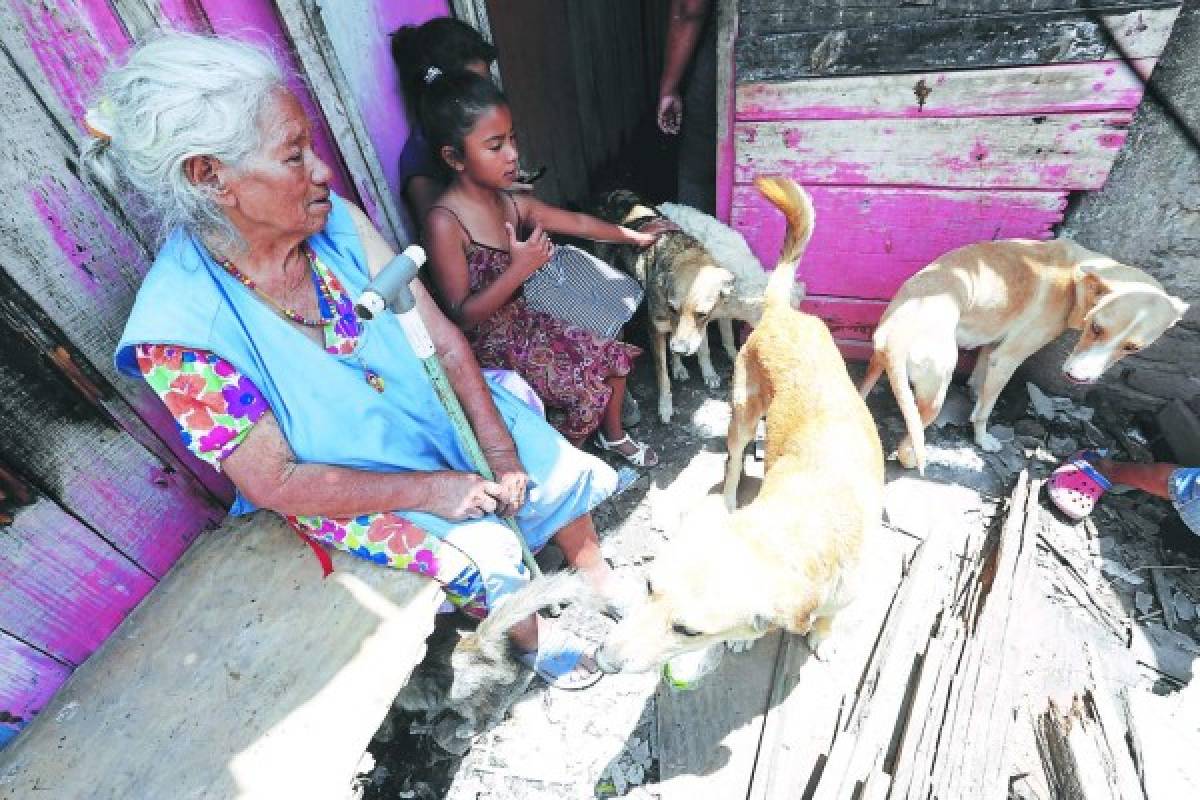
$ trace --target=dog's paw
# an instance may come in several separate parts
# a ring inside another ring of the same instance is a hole
[[[714,371],[703,373],[703,380],[706,386],[711,389],[719,389],[722,384],[722,378]]]
[[[989,433],[985,432],[977,438],[977,443],[980,448],[987,452],[997,452],[1003,449],[1003,444],[994,436]]]
[[[679,358],[675,356],[671,365],[671,375],[672,379],[678,382],[686,382],[690,377],[690,373]]]
[[[732,653],[741,653],[750,650],[754,645],[756,640],[750,639],[752,640],[732,640],[726,641],[726,648]]]
[[[673,404],[671,396],[660,396],[658,406],[658,412],[660,420],[663,424],[669,423],[673,414]]]

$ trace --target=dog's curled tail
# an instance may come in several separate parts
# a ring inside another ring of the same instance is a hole
[[[809,194],[793,179],[779,176],[759,176],[754,182],[763,195],[785,215],[787,223],[785,238],[774,270],[769,280],[765,295],[766,305],[781,304],[790,307],[797,266],[810,240],[815,222],[815,213]]]
[[[573,572],[562,572],[536,579],[512,595],[497,607],[491,609],[488,615],[480,624],[475,632],[481,650],[495,658],[507,648],[507,633],[515,625],[543,608],[577,599],[585,593],[578,575]]]

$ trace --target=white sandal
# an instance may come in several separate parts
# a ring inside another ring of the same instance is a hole
[[[621,439],[611,441],[607,440],[601,431],[597,431],[595,438],[596,445],[602,450],[615,453],[636,467],[653,467],[658,465],[659,461],[658,455],[645,443],[633,440],[627,432]],[[635,449],[633,453],[629,454],[622,452],[619,447],[626,444],[633,445]]]

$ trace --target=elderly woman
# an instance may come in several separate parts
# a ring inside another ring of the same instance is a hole
[[[110,188],[132,188],[162,220],[163,244],[141,287],[115,357],[120,370],[148,381],[178,421],[184,441],[196,455],[227,475],[239,492],[232,514],[265,507],[281,514],[303,535],[385,565],[419,573],[439,581],[454,604],[481,615],[528,581],[515,535],[498,517],[512,515],[535,551],[553,537],[571,563],[603,591],[613,585],[588,512],[615,490],[616,476],[608,466],[571,446],[513,394],[482,376],[468,344],[416,281],[417,306],[497,480],[489,483],[473,472],[457,436],[393,316],[387,314],[367,324],[356,317],[351,300],[393,253],[363,212],[330,191],[331,171],[312,148],[312,125],[271,56],[250,45],[218,38],[172,34],[138,47],[125,66],[112,70],[87,121],[94,136],[82,155],[89,174]],[[515,625],[510,636],[532,666],[556,686],[590,685],[598,675],[583,642],[538,618]]]

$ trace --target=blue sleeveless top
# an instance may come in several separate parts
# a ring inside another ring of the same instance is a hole
[[[386,313],[363,325],[356,350],[348,355],[331,354],[305,336],[216,263],[195,236],[179,228],[168,237],[141,286],[115,356],[119,371],[140,378],[134,350],[138,344],[174,345],[210,351],[229,362],[257,386],[270,407],[298,463],[328,464],[379,472],[473,470],[450,421],[394,316]],[[615,472],[602,462],[573,448],[535,412],[491,379],[491,394],[517,445],[519,455],[530,477],[528,501],[516,518],[531,547],[539,547],[562,526],[590,510],[615,489]],[[352,298],[359,294],[369,278],[366,258],[353,220],[342,198],[332,195],[332,209],[325,228],[307,241],[318,258],[333,272]],[[426,513],[396,509],[420,527],[441,536],[460,525]],[[364,378],[367,365],[384,380],[385,392],[377,392]],[[255,509],[240,493],[230,513],[246,513]]]

